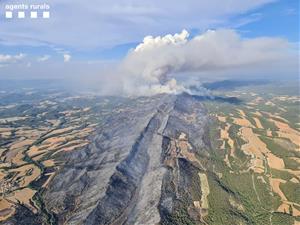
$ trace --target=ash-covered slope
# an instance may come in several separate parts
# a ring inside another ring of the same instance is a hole
[[[193,203],[198,198],[191,189],[196,178],[199,187],[197,172],[202,169],[196,158],[196,152],[204,148],[203,138],[207,117],[202,105],[196,98],[185,94],[177,96],[169,95],[154,97],[128,110],[121,111],[110,118],[93,139],[92,143],[89,147],[70,153],[66,155],[66,164],[53,180],[44,195],[45,204],[48,211],[54,214],[59,224],[155,224],[159,223],[166,224],[176,224],[176,217],[178,210],[185,208],[187,212],[187,220],[196,221],[201,221],[201,217]],[[201,189],[198,194],[201,198]]]

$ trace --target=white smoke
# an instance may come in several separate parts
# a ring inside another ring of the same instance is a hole
[[[289,48],[289,44],[286,40],[278,38],[264,38],[243,39],[233,30],[210,30],[189,40],[189,34],[185,29],[179,34],[154,37],[150,36],[145,37],[142,43],[130,51],[122,62],[119,69],[122,77],[123,90],[126,94],[133,95],[150,95],[160,93],[178,93],[189,90],[176,80],[176,73],[185,72],[189,72],[218,71],[227,69],[262,66],[267,67],[280,60],[287,57]]]

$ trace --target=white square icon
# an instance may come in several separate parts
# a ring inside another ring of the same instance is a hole
[[[12,11],[6,11],[5,13],[5,17],[8,18],[12,18],[13,16]]]
[[[43,18],[50,18],[50,12],[48,11],[44,11],[43,14]]]
[[[16,14],[17,18],[25,18],[27,12],[23,11],[20,11],[16,12]],[[36,19],[37,17],[38,19],[38,11],[30,11],[30,18]],[[5,18],[13,18],[13,11],[5,11]],[[48,11],[43,11],[42,14],[42,18],[50,18],[50,12]],[[29,17],[29,11],[27,16]]]
[[[31,11],[30,13],[30,17],[33,18],[37,18],[37,12],[35,11]]]
[[[18,14],[18,18],[25,18],[25,12],[23,11],[19,11]]]

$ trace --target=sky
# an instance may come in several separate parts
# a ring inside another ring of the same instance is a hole
[[[279,40],[281,44],[285,41],[286,54],[291,54],[284,59],[280,58],[284,65],[280,68],[287,68],[287,73],[294,75],[299,72],[299,0],[189,0],[176,2],[169,0],[162,1],[154,0],[117,0],[113,1],[93,0],[88,1],[76,0],[44,0],[0,0],[0,79],[52,78],[90,76],[100,76],[112,67],[118,67],[128,61],[133,50],[142,43],[145,37],[150,35],[154,37],[179,34],[185,29],[188,34],[185,41],[189,44],[191,40],[205,34],[209,31],[216,31],[223,30],[232,31],[239,38],[232,38],[242,45],[244,40],[257,40],[261,38]],[[5,13],[12,6],[16,7],[21,4],[48,5],[49,9],[37,9],[39,18],[33,19],[28,16],[30,10],[25,10],[26,18],[16,18],[17,9],[13,9],[13,18],[5,18]],[[187,70],[185,65],[181,68],[169,72],[204,72],[197,66]],[[40,14],[45,10],[50,12],[50,18],[40,18]],[[185,47],[175,53],[189,55]],[[277,71],[261,69],[262,73],[272,73]],[[207,72],[212,76],[221,72],[212,69],[213,72]],[[250,75],[249,66],[242,71]],[[291,65],[286,65],[287,61],[296,61]],[[262,51],[262,47],[258,47],[257,52]],[[220,44],[216,39],[215,45]],[[134,62],[129,65],[137,66]],[[154,53],[160,55],[159,50]],[[271,63],[264,65],[270,67]],[[222,51],[215,54],[223,54]],[[251,60],[245,63],[253,63]],[[223,35],[222,31],[217,33]],[[206,56],[201,55],[201,59]]]

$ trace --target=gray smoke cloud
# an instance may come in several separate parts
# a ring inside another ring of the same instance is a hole
[[[189,34],[185,29],[179,34],[154,37],[150,36],[145,37],[143,42],[130,51],[118,67],[118,71],[121,81],[121,87],[116,89],[128,95],[151,95],[161,93],[167,93],[176,94],[184,91],[191,92],[184,84],[176,79],[176,74],[190,72],[207,72],[211,74],[215,71],[229,70],[235,68],[240,69],[252,67],[255,68],[268,68],[276,62],[282,62],[289,58],[290,43],[284,39],[263,37],[259,38],[245,39],[241,38],[239,34],[233,30],[221,29],[223,30],[210,30],[189,40]]]

